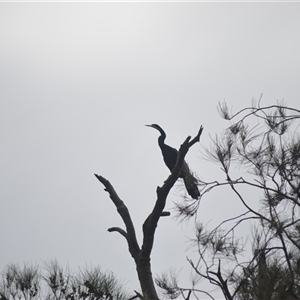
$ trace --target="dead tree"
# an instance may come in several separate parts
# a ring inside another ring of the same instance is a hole
[[[144,299],[149,299],[154,300],[159,299],[155,288],[151,270],[150,258],[154,240],[155,231],[159,220],[161,216],[169,215],[169,213],[163,211],[165,207],[167,197],[171,189],[179,177],[185,156],[190,148],[197,142],[199,142],[203,129],[202,125],[197,135],[192,140],[189,135],[179,149],[176,164],[170,175],[161,187],[156,187],[157,199],[152,211],[143,223],[143,239],[142,246],[140,247],[137,240],[134,226],[128,209],[124,202],[120,198],[110,182],[100,175],[94,174],[96,177],[104,186],[116,208],[124,223],[126,228],[125,230],[118,227],[113,227],[108,229],[109,232],[119,232],[126,240],[128,245],[129,251],[135,262],[137,273]]]

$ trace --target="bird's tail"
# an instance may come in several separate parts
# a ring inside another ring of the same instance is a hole
[[[197,180],[193,175],[190,170],[187,164],[184,161],[182,168],[183,178],[186,189],[188,193],[193,199],[197,199],[200,197],[200,193],[197,184]]]

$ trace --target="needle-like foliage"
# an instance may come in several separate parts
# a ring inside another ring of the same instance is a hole
[[[236,206],[242,207],[242,212],[235,214],[233,209],[231,217],[220,221],[216,227],[210,228],[198,222],[195,229],[196,235],[191,241],[191,247],[196,247],[199,254],[198,260],[188,259],[193,270],[203,280],[207,280],[214,286],[220,289],[226,299],[255,299],[259,300],[300,299],[300,139],[299,132],[300,110],[282,103],[262,107],[260,99],[257,103],[253,102],[251,106],[232,114],[225,103],[219,105],[219,111],[221,116],[230,123],[227,129],[220,135],[212,139],[212,147],[206,147],[204,156],[206,160],[217,163],[225,176],[225,181],[216,180],[210,181],[201,180],[199,185],[200,195],[199,200],[191,202],[186,201],[177,206],[180,219],[190,218],[198,212],[200,201],[206,201],[213,190],[222,190],[222,201],[229,199],[236,202]],[[218,209],[216,204],[219,199],[209,197],[209,201]],[[206,174],[201,174],[204,179]],[[214,216],[210,217],[215,221]],[[206,213],[202,211],[198,214]]]

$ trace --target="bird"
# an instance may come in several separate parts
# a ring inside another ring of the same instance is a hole
[[[156,124],[152,124],[150,125],[145,125],[145,126],[153,128],[159,131],[161,135],[159,136],[158,140],[158,144],[161,150],[163,157],[164,162],[171,172],[175,166],[177,161],[178,151],[174,148],[166,144],[165,143],[166,135],[165,131],[158,125]],[[193,175],[190,170],[186,162],[184,160],[179,177],[183,179],[186,189],[188,193],[193,199],[197,199],[200,197],[200,193],[197,186],[197,180]]]

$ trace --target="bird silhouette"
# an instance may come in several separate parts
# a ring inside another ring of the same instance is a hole
[[[172,171],[176,164],[178,152],[175,148],[170,147],[170,146],[165,144],[166,134],[162,128],[158,125],[157,124],[153,124],[151,125],[147,125],[145,126],[151,127],[159,131],[161,135],[159,136],[158,141],[159,146],[162,152],[163,158],[166,165],[169,169],[172,173]],[[184,160],[181,170],[181,172],[179,177],[183,179],[186,189],[188,193],[193,199],[197,199],[200,195],[200,193],[197,186],[197,180],[192,174],[186,162]]]

